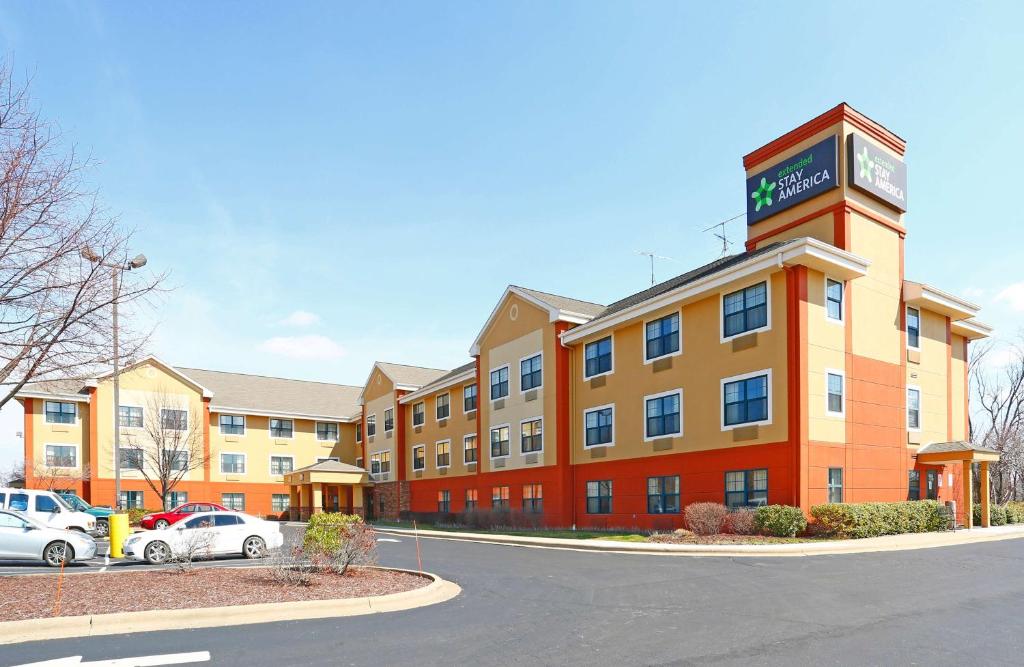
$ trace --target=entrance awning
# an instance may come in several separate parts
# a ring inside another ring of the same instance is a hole
[[[999,451],[974,445],[965,441],[950,441],[952,442],[932,443],[921,447],[917,453],[917,462],[924,464],[934,464],[956,462],[997,462],[1000,458]]]
[[[284,475],[284,483],[291,485],[317,483],[340,484],[350,485],[373,486],[373,482],[369,477],[369,472],[362,468],[332,460],[328,460],[298,469]]]
[[[284,474],[284,482],[290,486],[289,518],[293,520],[308,520],[310,515],[325,511],[352,513],[362,516],[364,512],[364,490],[375,485],[366,469],[332,460],[327,460]]]

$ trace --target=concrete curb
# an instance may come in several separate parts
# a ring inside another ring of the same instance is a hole
[[[456,584],[431,573],[395,568],[379,568],[418,575],[431,579],[431,584],[415,590],[385,595],[360,598],[288,602],[186,609],[158,610],[0,622],[0,645],[52,639],[185,629],[231,626],[273,622],[354,616],[407,610],[445,602],[459,595],[462,589]]]
[[[687,545],[621,542],[612,540],[549,538],[491,534],[420,530],[374,526],[376,532],[411,537],[415,535],[427,539],[442,539],[521,547],[616,553],[622,554],[721,557],[787,557],[849,554],[934,548],[1024,538],[1024,523],[1010,526],[937,533],[919,533],[872,538],[801,543],[754,545]]]

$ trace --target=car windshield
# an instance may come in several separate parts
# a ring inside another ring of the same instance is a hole
[[[66,509],[70,511],[75,511],[75,508],[71,506],[71,504],[59,495],[54,493],[54,496],[57,500],[59,504],[60,504]]]

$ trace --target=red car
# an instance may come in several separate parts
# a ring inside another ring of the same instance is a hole
[[[146,515],[141,519],[140,524],[142,528],[147,530],[156,529],[162,529],[197,512],[228,511],[226,508],[220,505],[211,503],[186,503],[166,512],[162,512]]]

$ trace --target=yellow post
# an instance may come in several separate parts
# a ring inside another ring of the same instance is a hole
[[[323,498],[322,483],[317,482],[312,484],[312,513],[319,513],[323,511]]]
[[[973,472],[972,463],[968,460],[962,461],[963,477],[963,492],[964,496],[963,509],[965,519],[964,524],[969,529],[973,527]]]
[[[980,464],[980,486],[981,522],[983,527],[990,527],[990,493],[989,462],[983,460]]]
[[[108,519],[109,523],[110,557],[115,558],[123,558],[123,543],[130,533],[128,514],[124,513],[110,515]]]

